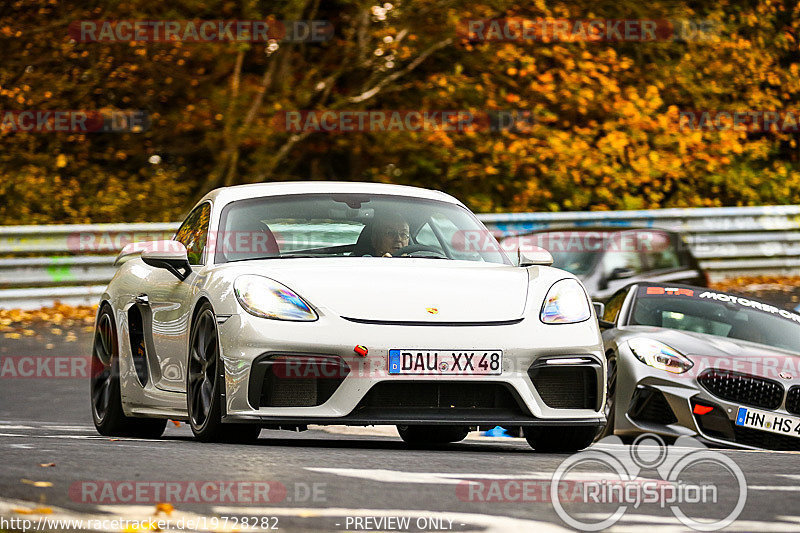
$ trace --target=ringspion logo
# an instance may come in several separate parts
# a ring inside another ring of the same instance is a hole
[[[550,498],[558,516],[569,526],[581,531],[599,531],[611,527],[618,522],[629,509],[652,508],[668,509],[678,521],[686,527],[700,531],[715,531],[728,526],[741,514],[747,499],[747,484],[742,470],[730,457],[707,448],[694,438],[680,437],[673,446],[667,447],[662,438],[654,434],[645,434],[638,437],[631,447],[623,446],[620,437],[606,437],[588,449],[570,456],[559,465],[552,477],[550,487]],[[576,500],[573,492],[566,500],[559,489],[564,481],[582,476],[580,498]],[[712,469],[728,477],[723,488],[708,481],[704,470],[694,470],[699,466]],[[659,478],[649,477],[653,471]],[[714,516],[705,516],[712,511]],[[568,505],[577,502],[581,505]]]

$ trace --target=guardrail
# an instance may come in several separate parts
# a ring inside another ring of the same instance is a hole
[[[478,216],[498,236],[516,235],[539,229],[603,226],[663,228],[682,231],[695,255],[714,280],[746,274],[800,275],[800,205],[763,207],[697,208],[607,212],[527,213],[486,214]],[[115,271],[113,260],[117,252],[128,242],[169,239],[178,227],[178,223],[144,223],[138,224],[53,225],[45,226],[0,226],[0,308],[33,308],[51,304],[55,299],[70,304],[94,304]]]

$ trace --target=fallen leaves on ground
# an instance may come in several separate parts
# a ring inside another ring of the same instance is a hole
[[[32,509],[24,508],[12,508],[12,512],[19,514],[29,515],[34,514],[52,514],[53,510],[49,507],[37,507]]]
[[[24,336],[32,336],[37,333],[30,327],[41,325],[50,326],[49,332],[54,335],[64,335],[66,330],[65,342],[75,342],[78,338],[70,328],[80,328],[84,331],[92,331],[95,317],[97,312],[97,306],[69,306],[57,302],[52,306],[34,310],[8,309],[0,309],[0,332],[4,333],[4,338],[18,339]]]
[[[52,487],[54,483],[47,481],[35,481],[28,479],[23,478],[20,481],[25,484],[31,485],[35,487],[41,488]]]
[[[55,463],[51,462],[49,463],[42,463],[38,466],[43,467],[55,467],[56,465]]]
[[[169,515],[173,514],[174,508],[173,504],[168,503],[157,503],[155,509],[155,515],[162,513]]]

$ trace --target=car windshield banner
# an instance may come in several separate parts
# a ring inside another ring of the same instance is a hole
[[[694,289],[682,287],[654,286],[639,286],[637,297],[642,298],[675,297],[679,297],[699,300],[714,301],[724,303],[728,303],[747,308],[758,310],[771,315],[776,315],[799,324],[800,324],[800,315],[785,309],[781,309],[770,304],[731,294],[723,293],[707,290]]]

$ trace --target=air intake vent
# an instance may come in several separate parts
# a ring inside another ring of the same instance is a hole
[[[598,380],[600,364],[578,365],[548,365],[535,363],[528,372],[529,376],[541,398],[548,407],[559,409],[599,409]]]
[[[628,413],[633,421],[661,425],[669,425],[678,421],[674,413],[664,395],[661,391],[647,387],[638,387],[634,393]]]
[[[350,368],[344,360],[337,356],[281,354],[270,354],[260,357],[253,363],[248,394],[251,405],[263,407],[311,407],[323,404],[332,396],[350,372]]]
[[[491,383],[447,382],[405,382],[381,382],[372,387],[359,404],[359,407],[370,408],[401,409],[417,411],[427,410],[498,409],[522,413],[519,403],[509,389],[503,384]]]

